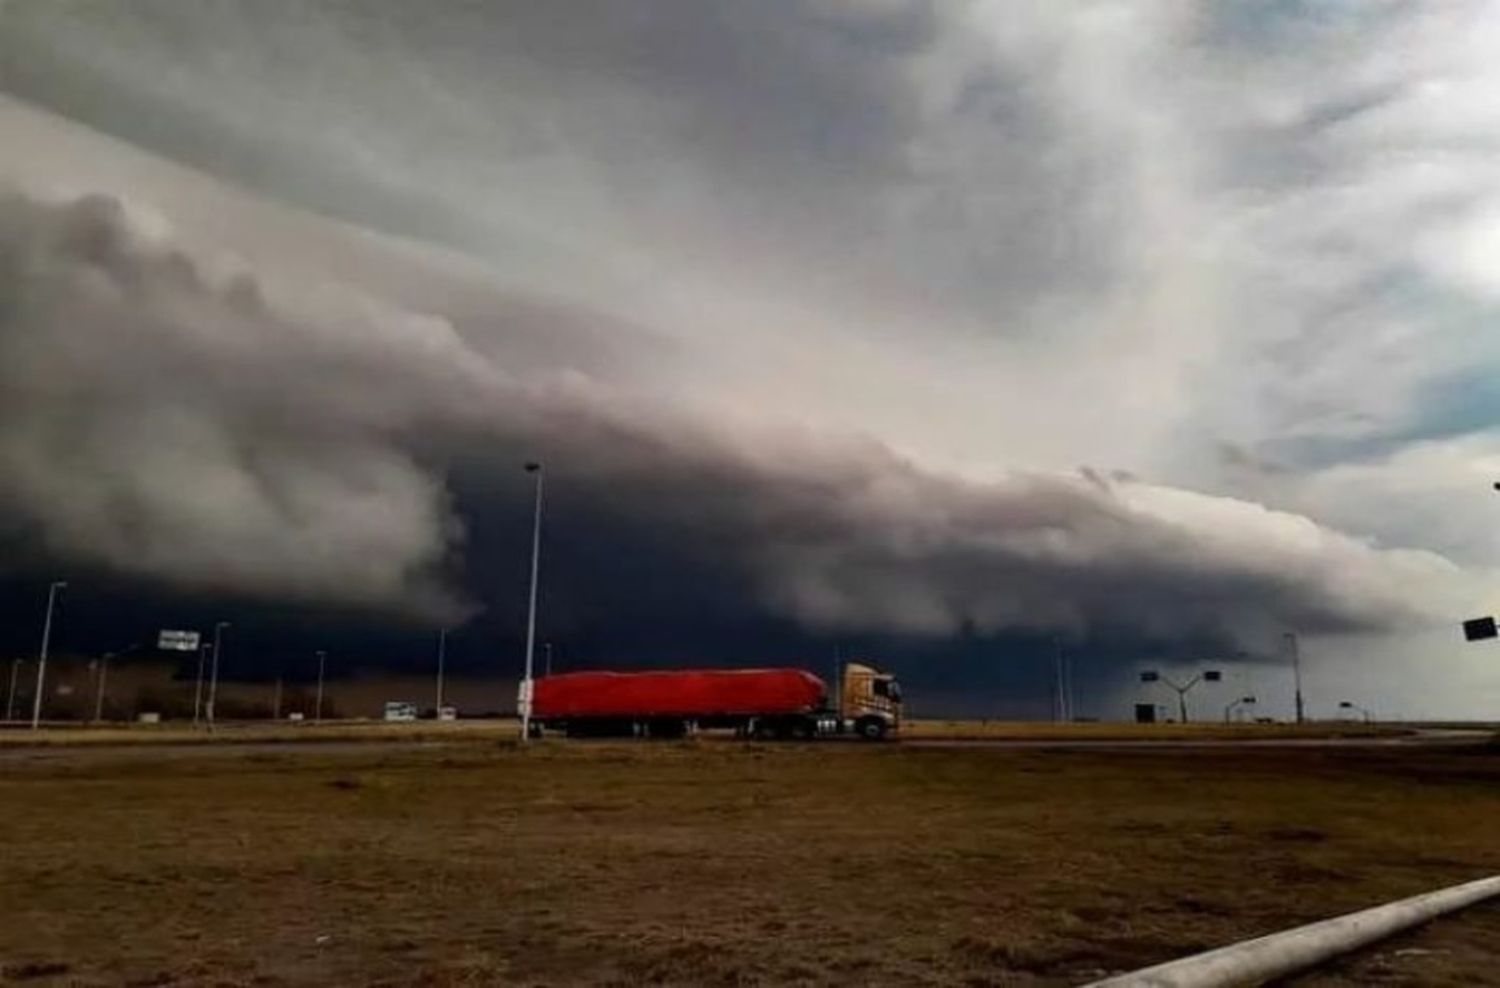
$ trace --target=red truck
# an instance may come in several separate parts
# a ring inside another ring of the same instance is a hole
[[[530,724],[534,735],[553,730],[572,736],[681,737],[701,729],[731,728],[741,735],[765,738],[806,738],[849,733],[876,741],[899,729],[903,698],[896,678],[865,664],[850,662],[843,667],[841,691],[833,704],[824,681],[812,673],[798,668],[719,669],[625,672],[590,671],[536,678],[530,691]],[[520,697],[523,711],[529,697],[523,682]]]

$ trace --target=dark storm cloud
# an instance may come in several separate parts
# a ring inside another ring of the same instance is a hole
[[[0,205],[0,502],[56,557],[174,584],[411,613],[452,613],[478,592],[454,577],[465,531],[444,475],[458,465],[495,491],[509,517],[528,492],[500,463],[538,454],[552,465],[568,524],[592,530],[598,570],[624,583],[652,572],[668,588],[675,572],[717,573],[720,602],[744,594],[743,608],[816,630],[939,636],[975,630],[1129,628],[1154,636],[1387,627],[1440,609],[1460,573],[1436,555],[1380,550],[1302,519],[1241,502],[1130,482],[1022,473],[984,483],[931,472],[872,441],[829,439],[796,430],[713,426],[570,369],[521,384],[443,319],[394,309],[339,289],[289,292],[239,267],[186,254],[163,233],[144,234],[120,202],[102,197],[47,204],[12,193]]]

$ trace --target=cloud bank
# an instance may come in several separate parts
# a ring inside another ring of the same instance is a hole
[[[566,478],[575,510],[650,534],[659,543],[712,561],[753,589],[747,607],[816,628],[946,637],[966,629],[1082,632],[1118,627],[1154,637],[1268,634],[1283,626],[1315,631],[1376,630],[1439,618],[1465,595],[1466,573],[1433,552],[1388,549],[1260,505],[1085,471],[1075,475],[1016,470],[984,481],[926,467],[876,441],[764,422],[752,425],[705,421],[672,402],[629,391],[569,367],[521,381],[444,319],[396,308],[349,288],[289,289],[225,257],[199,256],[177,245],[169,228],[106,196],[46,202],[13,191],[0,201],[0,505],[54,556],[164,583],[426,616],[456,614],[473,598],[458,575],[466,522],[454,511],[446,478],[453,462],[539,452]],[[508,511],[523,494],[513,483],[498,500]]]

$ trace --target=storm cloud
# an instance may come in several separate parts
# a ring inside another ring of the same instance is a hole
[[[101,197],[44,204],[12,192],[0,200],[0,397],[0,504],[30,522],[37,539],[59,556],[176,584],[452,618],[471,596],[454,576],[465,533],[444,481],[449,462],[485,448],[542,451],[574,488],[572,503],[612,524],[649,531],[672,551],[707,556],[754,589],[754,606],[813,628],[949,636],[966,627],[982,631],[1129,628],[1149,636],[1264,633],[1286,625],[1315,631],[1381,628],[1438,614],[1461,584],[1458,567],[1431,553],[1383,550],[1300,518],[1249,504],[1124,480],[1021,472],[984,483],[924,469],[878,443],[761,426],[721,427],[694,421],[668,403],[643,401],[570,369],[523,384],[474,348],[445,319],[390,308],[345,288],[288,294],[227,259],[199,259],[173,245],[169,231],[145,232],[121,202]]]
[[[12,0],[0,5],[0,131],[4,137],[0,504],[11,572],[93,566],[140,584],[425,621],[484,612],[500,637],[515,625],[530,493],[519,462],[545,459],[551,484],[548,620],[589,624],[598,655],[643,623],[671,638],[673,615],[692,615],[704,652],[757,622],[811,637],[881,635],[916,656],[986,633],[1033,641],[1057,631],[1120,663],[1135,644],[1233,639],[1262,653],[1287,629],[1354,670],[1366,652],[1430,654],[1445,632],[1450,669],[1465,663],[1450,621],[1484,611],[1500,546],[1486,491],[1500,468],[1500,343],[1482,329],[1496,317],[1500,181],[1490,136],[1500,124],[1494,4],[1189,5],[1154,2],[605,3],[248,2],[95,4]]]

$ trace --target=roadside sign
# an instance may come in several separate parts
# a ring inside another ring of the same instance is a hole
[[[199,647],[200,639],[200,633],[196,631],[163,629],[159,633],[157,647],[162,650],[195,651]]]
[[[1155,682],[1159,680],[1159,673],[1155,671],[1145,671],[1140,673],[1140,682]]]
[[[1476,641],[1500,637],[1500,631],[1497,627],[1495,617],[1482,617],[1464,621],[1462,625],[1466,641]]]
[[[1213,670],[1205,671],[1203,677],[1206,682],[1220,682],[1222,679],[1222,675],[1221,671]]]

